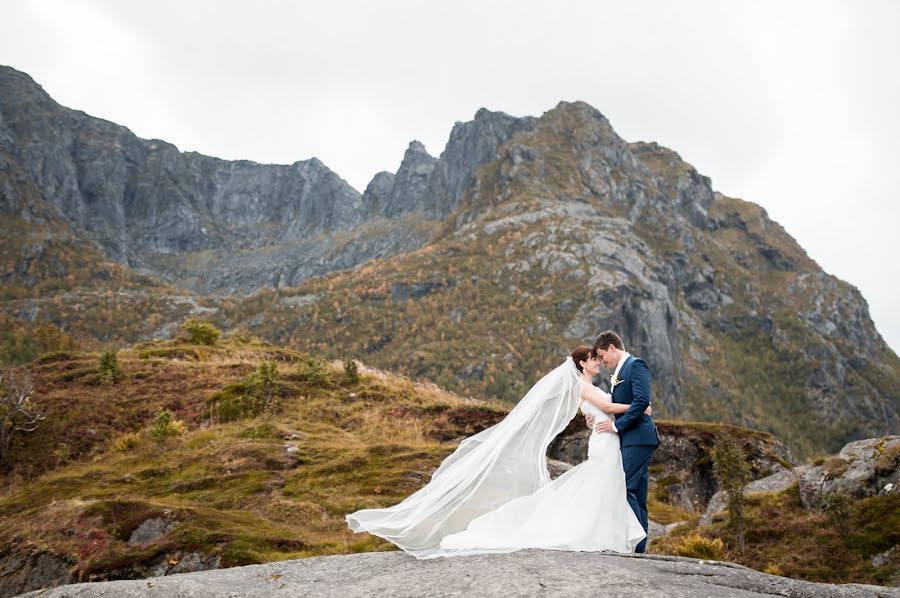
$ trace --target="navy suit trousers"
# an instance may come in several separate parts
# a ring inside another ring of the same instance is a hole
[[[649,445],[632,445],[621,447],[626,483],[627,501],[646,533],[648,528],[647,498],[649,478],[649,465],[655,446]],[[647,537],[637,545],[635,552],[640,553],[646,552]]]

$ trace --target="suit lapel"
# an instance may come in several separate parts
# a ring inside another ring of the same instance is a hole
[[[617,378],[620,380],[624,380],[626,375],[626,368],[630,368],[630,363],[634,357],[633,355],[629,355],[624,362],[619,370]],[[613,401],[615,402],[616,391],[622,386],[622,382],[620,382],[612,389]]]

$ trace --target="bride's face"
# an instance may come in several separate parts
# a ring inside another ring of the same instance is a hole
[[[600,366],[597,358],[592,356],[587,360],[582,362],[584,371],[592,377],[597,375],[599,372]]]

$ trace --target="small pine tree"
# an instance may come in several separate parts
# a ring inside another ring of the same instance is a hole
[[[253,384],[256,397],[260,403],[259,408],[255,411],[270,411],[274,406],[274,398],[277,385],[277,381],[278,375],[275,361],[267,361],[263,360],[259,365],[253,376]]]
[[[99,378],[102,383],[107,384],[116,384],[122,379],[123,375],[118,362],[116,351],[104,351],[101,356],[98,369]]]
[[[183,323],[181,328],[188,334],[188,340],[191,344],[214,345],[220,336],[222,332],[208,321],[194,318],[191,318]]]
[[[825,494],[822,501],[823,509],[828,515],[831,522],[844,534],[850,533],[850,519],[852,515],[852,504],[850,498],[843,494],[835,491],[832,491]]]
[[[729,515],[728,524],[735,536],[739,553],[743,553],[744,547],[744,506],[745,502],[744,487],[750,480],[750,466],[739,443],[731,435],[721,434],[717,439],[713,455],[714,473],[721,487],[726,493],[726,501]]]
[[[349,357],[344,363],[344,376],[345,380],[348,385],[353,385],[358,383],[360,378],[358,366],[355,360]]]
[[[297,380],[316,385],[322,385],[326,380],[327,366],[323,361],[310,355],[307,355],[299,360],[296,372],[294,376]]]
[[[150,431],[152,437],[157,443],[162,443],[169,437],[178,435],[184,430],[184,426],[183,422],[176,420],[173,414],[168,410],[161,410],[156,415]]]

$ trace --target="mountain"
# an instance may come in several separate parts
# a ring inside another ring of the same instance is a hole
[[[440,160],[430,157],[419,142],[412,142],[396,175],[380,174],[362,196],[316,158],[287,165],[265,165],[247,161],[227,161],[180,150],[165,141],[140,139],[124,127],[58,105],[28,75],[0,65],[0,151],[26,173],[32,183],[61,216],[114,261],[202,293],[248,293],[265,286],[292,285],[327,272],[349,268],[370,259],[420,247],[427,241],[433,226],[428,223],[445,217],[458,202],[480,164],[492,157],[495,149],[523,124],[518,118],[482,111],[476,125],[458,123]]]
[[[244,328],[270,341],[340,359],[355,354],[374,366],[433,381],[458,393],[516,401],[540,375],[559,363],[568,351],[607,327],[621,331],[629,350],[649,360],[654,378],[654,404],[665,417],[728,422],[772,432],[800,455],[835,451],[850,440],[889,433],[900,425],[900,361],[874,328],[865,300],[853,286],[826,274],[760,206],[716,192],[710,180],[670,150],[656,144],[624,142],[601,113],[583,102],[563,103],[535,119],[480,109],[472,121],[456,124],[440,157],[430,156],[419,142],[411,142],[397,173],[378,173],[361,196],[315,158],[287,166],[225,161],[179,150],[162,141],[139,139],[124,128],[58,105],[26,75],[0,67],[0,157],[4,181],[0,211],[10,232],[27,220],[32,236],[6,235],[3,318],[28,333],[29,327],[45,320],[110,344],[171,335],[184,316],[204,315],[226,330]],[[42,270],[32,237],[56,243],[63,229],[73,250],[60,252]],[[70,264],[105,264],[95,271]],[[103,272],[122,272],[109,284]]]
[[[578,343],[589,342],[597,332],[610,327],[621,332],[628,348],[651,363],[656,407],[667,417],[730,422],[771,432],[801,454],[839,449],[848,440],[887,433],[897,428],[900,409],[900,362],[872,324],[865,301],[855,288],[824,272],[760,206],[714,192],[710,182],[672,151],[651,143],[626,143],[601,114],[586,103],[563,103],[517,130],[477,172],[462,199],[427,246],[306,282],[293,289],[262,290],[253,297],[223,305],[221,324],[248,327],[264,337],[335,357],[355,354],[373,365],[432,380],[456,392],[515,400]]]

